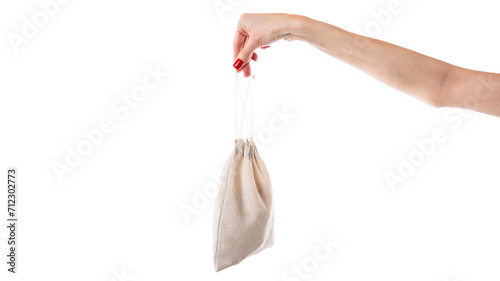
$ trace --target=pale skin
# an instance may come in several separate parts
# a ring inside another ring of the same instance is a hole
[[[454,107],[468,109],[495,116],[500,117],[500,74],[473,70],[460,67],[442,61],[390,43],[349,32],[332,25],[303,16],[286,14],[243,14],[239,20],[233,46],[233,66],[246,77],[251,76],[251,68],[250,61],[258,58],[254,50],[268,48],[271,44],[282,39],[289,41],[300,40],[308,43],[325,53],[355,67],[382,82],[398,90],[435,107]]]

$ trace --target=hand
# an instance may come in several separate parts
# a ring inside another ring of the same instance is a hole
[[[299,16],[286,14],[242,14],[238,23],[237,29],[233,44],[233,67],[240,72],[242,71],[245,77],[249,77],[251,74],[250,60],[257,61],[258,57],[254,51],[258,48],[265,49],[269,47],[273,43],[282,39],[293,40],[292,32],[294,24],[296,24]]]

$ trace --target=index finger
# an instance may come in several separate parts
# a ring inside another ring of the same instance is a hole
[[[235,60],[239,53],[243,48],[248,37],[248,34],[241,32],[244,30],[240,29],[240,23],[238,23],[238,25],[235,36],[233,42],[233,61]]]

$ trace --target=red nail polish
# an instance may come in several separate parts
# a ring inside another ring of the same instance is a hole
[[[242,66],[243,62],[242,60],[238,59],[234,62],[233,67],[236,69],[238,69]]]

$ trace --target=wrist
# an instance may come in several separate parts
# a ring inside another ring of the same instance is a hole
[[[286,29],[283,35],[285,40],[292,40],[309,41],[310,26],[312,25],[314,20],[305,16],[299,15],[286,15],[290,17],[286,19],[288,24]]]

